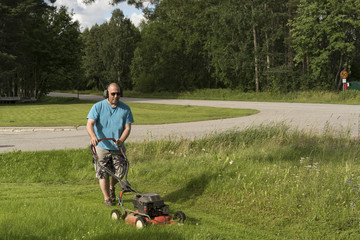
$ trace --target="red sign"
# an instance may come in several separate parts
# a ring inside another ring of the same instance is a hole
[[[340,74],[340,75],[342,79],[346,79],[348,76],[348,72],[345,70],[343,70]]]

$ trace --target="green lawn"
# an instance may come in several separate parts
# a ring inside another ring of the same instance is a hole
[[[149,141],[127,144],[127,152],[130,162],[129,181],[136,190],[143,192],[154,192],[160,194],[170,206],[171,214],[181,209],[188,217],[184,225],[178,226],[159,227],[153,226],[140,230],[130,226],[121,221],[110,220],[110,211],[118,207],[105,207],[91,162],[91,155],[88,149],[56,151],[24,152],[20,151],[0,154],[0,239],[184,239],[334,239],[360,239],[360,213],[360,165],[358,159],[360,153],[359,142],[350,138],[332,135],[328,132],[319,136],[297,131],[291,131],[283,125],[253,127],[243,131],[234,131],[194,141],[186,140],[178,141]],[[128,208],[133,208],[130,195],[126,195],[125,204]]]
[[[80,126],[86,124],[86,117],[91,108],[94,103],[83,103],[70,103],[58,104],[54,103],[40,104],[26,104],[4,105],[0,106],[0,127],[15,127],[66,126]],[[258,110],[246,109],[216,108],[210,107],[185,106],[157,104],[131,103],[126,103],[131,107],[136,124],[155,124],[172,123],[198,121],[245,116],[258,113]]]

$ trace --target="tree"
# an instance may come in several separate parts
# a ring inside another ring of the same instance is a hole
[[[142,32],[142,42],[136,51],[132,69],[133,80],[137,89],[145,91],[159,91],[163,90],[172,91],[183,91],[212,86],[211,71],[209,68],[210,61],[208,52],[204,47],[209,29],[208,24],[207,13],[201,12],[209,4],[204,1],[196,1],[184,2],[179,0],[177,1],[161,1],[156,7],[154,11],[149,17],[149,23],[144,26]]]
[[[292,12],[295,4],[291,1],[257,0],[252,1],[230,0],[218,2],[220,3],[213,7],[212,15],[214,16],[211,25],[210,39],[207,45],[212,57],[213,75],[221,85],[225,87],[236,88],[246,91],[287,91],[294,88],[292,73],[293,68],[292,61],[292,50],[288,41],[289,35],[289,31],[287,25],[288,20],[292,17]]]
[[[110,3],[110,4],[115,5],[119,3],[127,1],[127,2],[129,5],[133,5],[137,7],[138,8],[142,8],[144,7],[144,3],[157,4],[161,1],[159,0],[111,0]],[[83,0],[83,2],[87,4],[90,4],[96,1],[94,0]]]
[[[254,72],[252,56],[253,43],[252,38],[252,30],[248,20],[252,18],[248,10],[244,7],[243,2],[230,1],[226,1],[213,8],[213,20],[210,25],[211,29],[211,34],[206,46],[211,56],[211,64],[214,69],[213,76],[216,80],[218,86],[229,88],[253,89],[253,84],[248,81],[254,82],[253,81]]]
[[[51,51],[51,57],[53,65],[56,69],[51,69],[52,76],[48,79],[49,83],[50,89],[80,89],[83,85],[83,70],[81,65],[83,44],[80,37],[80,26],[78,21],[73,21],[71,15],[68,14],[66,7],[60,7],[57,12],[50,15],[49,24],[49,28],[53,35]]]
[[[291,24],[292,29],[293,47],[296,53],[294,61],[298,64],[302,64],[304,73],[311,80],[306,83],[307,88],[339,89],[341,85],[341,80],[338,74],[344,69],[351,71],[351,67],[354,63],[354,59],[359,53],[359,48],[357,48],[357,42],[359,38],[360,16],[360,2],[348,0],[342,1],[338,0],[314,1],[301,0],[297,13],[298,15]]]
[[[121,10],[117,9],[113,11],[113,13],[109,23],[105,23],[99,26],[93,26],[90,30],[86,29],[85,30],[82,37],[85,43],[83,62],[86,73],[88,87],[92,87],[104,89],[109,82],[116,82],[120,85],[122,89],[132,89],[132,83],[130,73],[130,67],[131,63],[137,43],[140,39],[140,31],[132,24],[128,18],[125,18]]]
[[[108,78],[111,82],[117,82],[122,88],[127,89],[131,89],[132,85],[130,75],[130,66],[137,43],[140,39],[140,34],[138,29],[131,23],[129,19],[124,17],[124,15],[121,10],[117,9],[113,11],[109,24],[105,24],[105,32],[107,33],[102,36],[102,40],[100,44],[100,56],[107,70]]]
[[[105,75],[106,69],[100,57],[100,52],[99,50],[101,41],[101,37],[103,33],[102,29],[97,25],[93,25],[91,29],[85,29],[81,36],[84,44],[82,65],[85,71],[86,84],[86,88],[95,89],[104,89],[105,82],[104,84]]]
[[[164,0],[160,1],[152,1],[154,9],[145,10],[148,21],[142,28],[142,42],[136,50],[131,71],[136,88],[148,91],[158,91],[162,90],[183,91],[201,88],[216,88],[223,87],[237,89],[244,91],[289,91],[314,88],[339,89],[341,82],[338,76],[341,70],[348,69],[354,77],[355,72],[360,73],[360,68],[355,60],[360,59],[358,38],[359,32],[359,1],[341,0],[310,1],[306,0],[207,0]],[[143,7],[144,0],[128,0],[127,2],[138,7]],[[126,0],[112,0],[112,5]]]
[[[16,53],[14,48],[14,44],[19,41],[15,31],[18,25],[17,19],[11,12],[13,6],[14,2],[10,1],[7,1],[0,4],[0,58],[0,92],[0,96],[12,96],[13,93],[12,88],[12,83],[11,78],[15,75],[16,67]]]
[[[38,1],[34,0],[30,1],[21,0],[11,1],[3,1],[0,5],[1,16],[0,17],[0,32],[2,33],[0,37],[0,57],[4,62],[0,68],[2,70],[0,75],[1,81],[1,95],[10,96],[18,96],[18,94],[23,94],[26,96],[33,96],[35,87],[29,76],[31,74],[25,75],[25,69],[28,67],[26,47],[30,45],[33,40],[29,34],[30,30],[27,28],[35,26],[40,27],[41,24],[37,24],[40,16],[46,11],[47,7],[43,1]],[[22,82],[26,87],[26,89],[20,89],[21,90],[26,90],[26,92],[19,92],[19,85]]]
[[[59,11],[55,8],[47,5],[43,0],[18,0],[14,1],[3,1],[0,5],[0,11],[3,13],[0,18],[1,23],[0,30],[3,33],[0,38],[0,58],[6,63],[1,66],[2,72],[0,75],[1,81],[1,95],[11,96],[32,97],[38,97],[53,89],[63,86],[74,86],[81,72],[80,65],[81,44],[79,40],[79,24],[72,21],[65,8],[60,8]]]
[[[169,25],[165,23],[155,23],[145,26],[142,32],[142,40],[135,52],[135,54],[131,70],[135,89],[146,92],[161,91],[179,91],[189,89],[191,83],[189,73],[190,72],[183,69],[192,68],[192,61],[186,57],[184,46],[184,39],[180,35],[179,29],[173,28],[169,28]],[[167,30],[172,29],[171,32]]]

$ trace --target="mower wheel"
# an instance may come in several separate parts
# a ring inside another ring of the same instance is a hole
[[[113,211],[112,209],[111,215],[111,219],[114,220],[119,220],[121,218],[121,214],[119,210],[115,209]]]
[[[184,222],[186,220],[186,216],[182,211],[179,211],[175,212],[174,216],[174,220],[178,221],[179,222]]]
[[[147,226],[147,222],[145,218],[141,216],[137,217],[137,218],[135,222],[135,226],[139,229],[141,229]]]

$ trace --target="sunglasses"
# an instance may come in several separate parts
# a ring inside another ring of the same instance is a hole
[[[114,92],[110,94],[113,96],[117,95],[120,96],[120,92]]]

